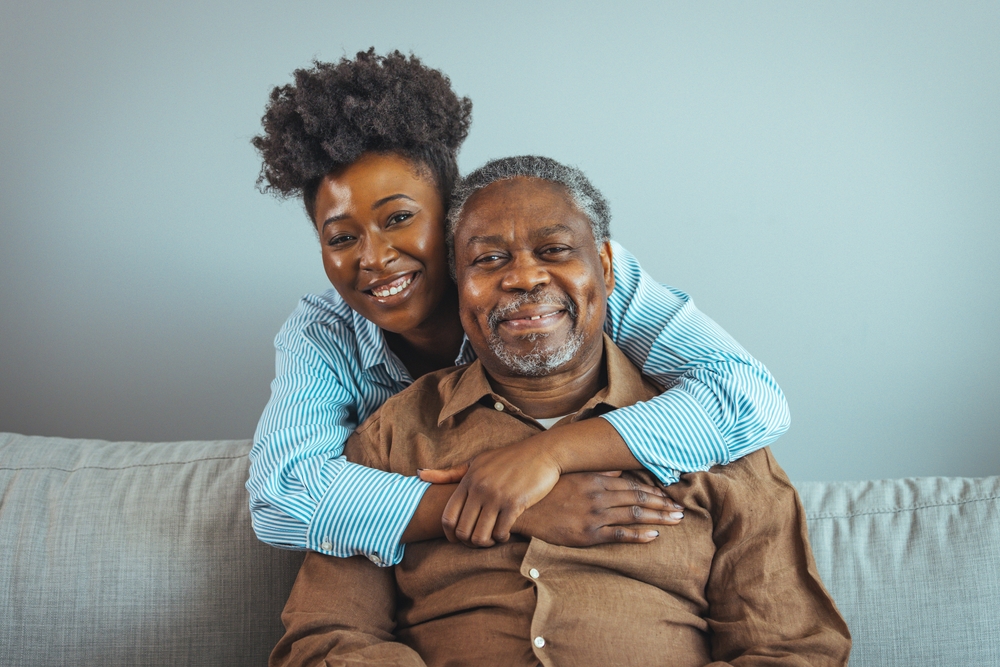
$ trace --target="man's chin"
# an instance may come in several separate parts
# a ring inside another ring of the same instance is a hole
[[[548,335],[539,335],[530,334],[536,338],[532,341],[525,336],[509,343],[498,336],[492,336],[489,342],[491,350],[498,363],[507,369],[511,375],[530,377],[539,377],[553,374],[571,361],[582,346],[583,341],[581,336],[575,335],[560,337],[560,341],[555,341]]]

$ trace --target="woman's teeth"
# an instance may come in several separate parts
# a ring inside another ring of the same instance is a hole
[[[372,290],[373,295],[377,297],[382,298],[397,294],[402,291],[411,284],[415,274],[411,274],[399,280],[384,286]]]

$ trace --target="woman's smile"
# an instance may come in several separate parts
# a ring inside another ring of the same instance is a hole
[[[329,174],[321,181],[315,200],[315,220],[321,243],[324,267],[328,278],[348,305],[384,330],[403,335],[428,323],[451,287],[444,236],[444,213],[443,198],[433,178],[426,168],[398,154],[365,153],[353,163]]]
[[[361,290],[371,295],[380,303],[385,304],[393,304],[400,303],[410,296],[413,291],[409,289],[420,276],[421,272],[408,272],[399,277],[378,281],[374,286]],[[396,300],[390,297],[398,297]]]

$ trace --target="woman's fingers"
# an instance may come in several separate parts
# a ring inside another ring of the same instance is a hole
[[[683,512],[673,510],[667,511],[650,509],[636,505],[610,508],[601,515],[602,522],[607,526],[620,526],[644,524],[651,526],[663,525],[670,526],[679,524],[683,518]]]
[[[646,543],[651,542],[659,536],[659,531],[655,528],[640,525],[636,526],[630,525],[613,525],[599,529],[596,536],[595,544],[618,543]]]
[[[445,469],[418,469],[417,473],[421,480],[433,484],[450,484],[460,482],[469,468],[469,464],[465,463]]]
[[[677,504],[667,496],[656,495],[642,488],[626,490],[608,490],[601,494],[598,500],[599,504],[607,508],[635,505],[646,508],[657,510],[683,512],[683,507]]]

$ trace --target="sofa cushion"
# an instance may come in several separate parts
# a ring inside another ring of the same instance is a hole
[[[851,667],[966,665],[1000,665],[1000,535],[1000,477],[977,478],[921,478],[861,482],[797,483],[807,513],[811,541],[820,575],[845,618],[854,638]]]
[[[0,665],[265,665],[270,650],[283,633],[279,615],[301,561],[301,553],[276,550],[257,541],[251,529],[245,485],[250,441],[150,443],[88,441],[0,434]]]

